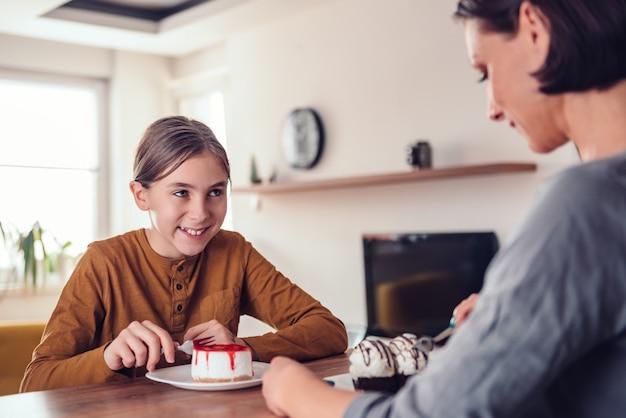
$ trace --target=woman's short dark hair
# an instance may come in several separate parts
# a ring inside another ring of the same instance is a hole
[[[202,122],[182,116],[168,116],[153,122],[146,130],[137,148],[133,169],[134,173],[134,179],[147,188],[153,183],[166,177],[174,171],[187,160],[207,152],[214,156],[230,180],[230,167],[226,152],[209,127]]]
[[[543,67],[533,74],[541,83],[540,90],[544,93],[551,94],[582,91],[607,88],[626,78],[626,0],[460,0],[453,17],[460,19],[479,19],[481,30],[514,35],[517,31],[520,5],[526,1],[536,6],[549,21],[551,40],[549,52]]]

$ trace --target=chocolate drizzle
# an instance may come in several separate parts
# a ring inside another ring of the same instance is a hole
[[[387,346],[382,341],[376,340],[363,340],[359,345],[359,349],[363,358],[363,363],[368,366],[372,363],[372,357],[371,352],[375,350],[378,354],[378,357],[386,361],[387,365],[395,369],[395,359],[393,355]]]
[[[395,354],[396,358],[401,357],[407,364],[412,359],[415,366],[415,370],[419,370],[420,363],[420,359],[422,359],[425,365],[428,361],[428,354],[414,347],[417,340],[416,336],[412,334],[403,334],[394,338],[389,344],[391,351]]]

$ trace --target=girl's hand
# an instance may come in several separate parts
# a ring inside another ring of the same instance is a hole
[[[237,344],[249,347],[247,343],[242,339],[237,337],[227,328],[215,319],[209,321],[190,328],[185,334],[183,338],[184,341],[189,340],[206,339],[205,344]],[[256,353],[252,349],[253,360],[258,360]]]
[[[153,371],[160,360],[161,348],[167,362],[172,363],[175,361],[175,344],[167,331],[147,320],[142,322],[134,321],[127,326],[104,350],[104,358],[105,362],[110,369],[114,371],[124,368],[140,367],[145,365],[148,371]]]
[[[467,298],[462,301],[457,305],[453,311],[453,316],[455,320],[455,327],[459,327],[467,318],[473,309],[478,299],[478,294],[474,293]]]

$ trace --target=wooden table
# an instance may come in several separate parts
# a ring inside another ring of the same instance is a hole
[[[171,417],[182,418],[205,417],[251,418],[260,417],[275,417],[265,405],[260,386],[228,391],[199,391],[180,389],[164,383],[155,382],[144,377],[131,380],[46,391],[32,392],[14,395],[0,396],[0,417],[39,417],[44,418],[67,417],[152,417]],[[349,365],[348,355],[344,353],[339,355],[304,363],[320,377],[326,377],[339,374],[347,373]]]

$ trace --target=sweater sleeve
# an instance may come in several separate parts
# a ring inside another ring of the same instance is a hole
[[[250,248],[250,253],[247,259],[246,274],[241,312],[257,318],[278,331],[244,339],[256,352],[260,361],[269,362],[275,355],[283,355],[298,360],[308,360],[345,352],[347,345],[347,334],[344,324],[319,302],[275,269],[273,265],[260,255],[254,248]]]
[[[34,350],[33,359],[26,369],[20,390],[23,392],[57,388],[125,379],[124,373],[111,371],[105,363],[103,352],[109,341],[98,341],[98,327],[104,316],[102,286],[95,278],[98,267],[96,251],[91,247],[84,254],[62,292],[58,302],[48,322],[40,343]]]

